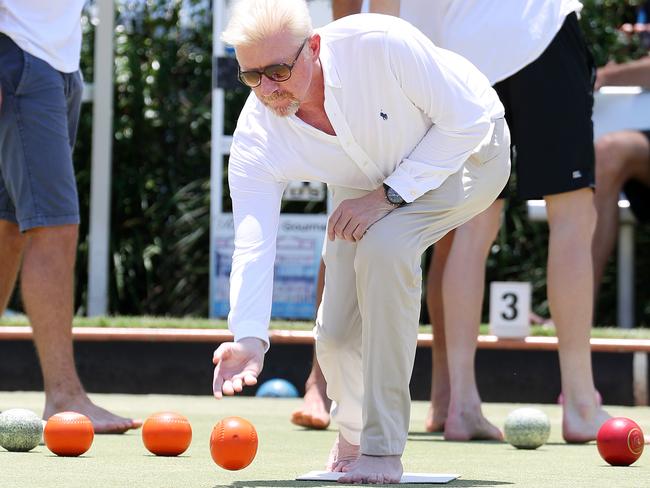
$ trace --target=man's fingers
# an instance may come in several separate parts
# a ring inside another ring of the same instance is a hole
[[[233,384],[231,380],[225,379],[223,382],[222,388],[221,389],[224,395],[230,396],[234,395],[235,391],[233,387]]]
[[[218,365],[215,369],[213,377],[213,393],[216,399],[222,399],[222,391],[223,379],[220,373],[220,368]]]
[[[214,351],[213,356],[213,364],[217,364],[222,361],[228,359],[231,354],[231,350],[228,343],[226,343],[221,345]]]
[[[232,381],[233,390],[238,393],[242,391],[243,389],[243,381],[241,377],[234,377]]]
[[[329,240],[332,241],[335,239],[335,233],[334,228],[337,223],[340,216],[340,213],[338,207],[332,214],[329,219],[328,222],[327,231]]]
[[[253,374],[249,372],[245,374],[244,379],[244,383],[248,386],[252,386],[256,384],[257,384],[257,379],[256,375]]]
[[[368,228],[364,225],[358,225],[354,231],[353,234],[353,238],[355,242],[359,241],[364,236],[367,229]]]
[[[348,241],[352,242],[356,242],[355,234],[357,230],[360,226],[360,224],[351,220],[348,224],[344,230],[343,234],[343,238]]]

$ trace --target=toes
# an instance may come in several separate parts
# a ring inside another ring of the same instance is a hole
[[[301,425],[302,417],[302,411],[298,410],[297,410],[293,412],[291,416],[291,422],[298,425]]]

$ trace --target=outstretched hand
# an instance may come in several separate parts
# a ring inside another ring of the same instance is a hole
[[[255,338],[244,338],[237,342],[227,342],[220,345],[214,352],[213,359],[215,366],[213,381],[213,390],[215,398],[220,399],[224,395],[230,396],[242,391],[244,386],[251,386],[257,384],[257,378],[262,369],[265,351],[265,345],[262,340]]]

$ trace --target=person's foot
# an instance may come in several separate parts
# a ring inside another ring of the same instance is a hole
[[[120,434],[132,429],[136,429],[141,427],[143,421],[118,416],[94,404],[86,395],[72,399],[55,401],[47,399],[42,419],[47,420],[54,414],[65,411],[71,411],[83,414],[91,420],[95,434]]]
[[[448,401],[444,403],[444,406],[438,406],[436,402],[432,401],[425,419],[425,430],[430,433],[444,432],[445,428],[445,422],[447,418],[447,411]]]
[[[293,412],[291,418],[291,423],[310,429],[316,429],[320,430],[325,429],[330,425],[330,411],[331,401],[326,394],[326,384],[324,379],[321,374],[322,381],[308,382],[306,388],[302,406]]]
[[[503,435],[502,431],[487,420],[482,413],[480,407],[456,412],[450,412],[447,417],[444,429],[444,440],[455,441],[484,440],[492,440],[503,441]]]
[[[602,397],[599,391],[595,389],[595,396],[596,402],[598,406],[601,406],[603,402]],[[562,405],[564,404],[564,396],[562,392],[559,393],[557,400],[557,404]]]
[[[377,456],[361,455],[357,460],[345,467],[344,471],[345,473],[338,481],[342,483],[388,484],[399,483],[403,472],[403,467],[401,461],[401,456],[397,455],[389,456]]]
[[[580,406],[568,404],[565,399],[564,405],[562,426],[563,438],[568,443],[585,443],[596,439],[598,431],[604,422],[612,417],[599,405],[592,404],[587,406],[584,405]]]
[[[332,472],[340,472],[342,471],[359,458],[359,446],[350,443],[339,433],[331,449],[325,470]]]

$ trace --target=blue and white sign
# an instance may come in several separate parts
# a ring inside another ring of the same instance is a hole
[[[274,318],[311,320],[315,317],[316,285],[327,221],[327,216],[323,214],[311,215],[289,214],[281,214],[277,242],[277,248],[274,275],[273,302],[271,315]],[[232,214],[224,214],[217,219],[213,261],[215,265],[213,271],[214,294],[211,298],[211,317],[226,317],[229,311],[229,282],[234,244],[234,230]]]

